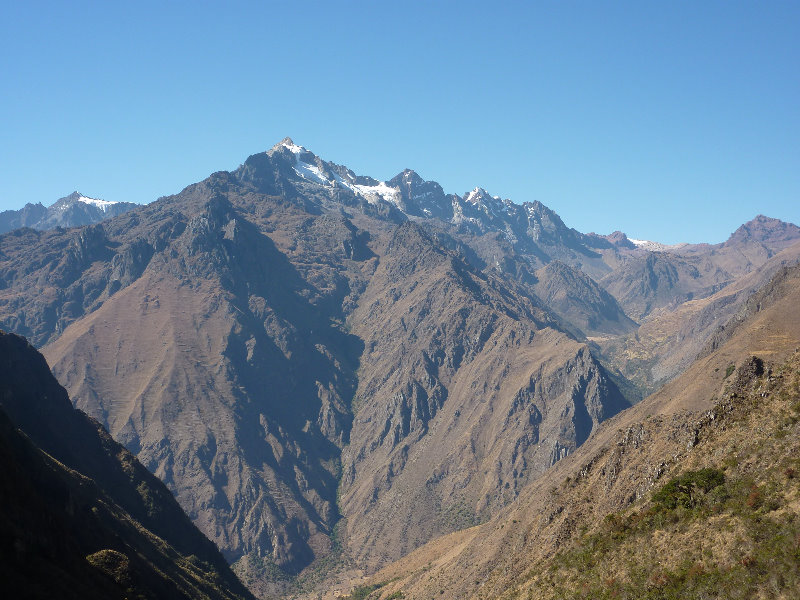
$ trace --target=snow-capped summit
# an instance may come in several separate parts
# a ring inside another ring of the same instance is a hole
[[[486,190],[481,187],[475,187],[474,189],[466,194],[464,198],[465,201],[474,204],[485,203],[490,202],[495,203],[501,200],[499,196],[491,196]]]
[[[663,244],[658,242],[628,238],[628,240],[638,248],[653,252],[656,251],[665,251],[677,249],[685,246],[688,244],[683,243],[671,245]]]
[[[6,211],[0,215],[0,233],[25,226],[40,230],[52,229],[56,227],[72,227],[93,224],[124,213],[138,206],[134,203],[104,200],[87,196],[75,190],[46,208],[41,203],[34,205],[30,204],[19,211]]]
[[[79,192],[75,191],[67,197],[57,202],[58,208],[60,210],[64,210],[66,209],[75,202],[78,202],[96,207],[106,213],[110,207],[120,203],[115,201],[109,201],[85,196]],[[68,202],[61,203],[63,200],[68,200]]]
[[[290,137],[286,137],[273,147],[273,150],[281,147],[285,147],[295,154],[300,154],[308,151],[302,146],[296,145]]]

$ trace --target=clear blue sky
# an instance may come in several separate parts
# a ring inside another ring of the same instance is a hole
[[[28,201],[48,204],[74,190],[105,199],[144,202],[175,192],[217,170],[229,170],[288,135],[326,159],[346,164],[357,172],[386,180],[407,166],[460,195],[476,186],[518,202],[539,199],[577,230],[607,233],[619,228],[634,237],[667,242],[722,241],[735,227],[759,213],[800,223],[800,2],[387,2],[174,2],[47,2],[2,0],[0,28],[0,210],[20,207]]]

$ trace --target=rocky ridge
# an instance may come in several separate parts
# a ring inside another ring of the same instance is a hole
[[[552,463],[572,454],[603,421],[627,405],[585,335],[613,337],[637,327],[625,311],[641,313],[643,321],[757,268],[791,240],[793,232],[764,238],[757,232],[726,247],[691,247],[653,253],[619,237],[582,234],[565,226],[557,214],[538,202],[517,205],[477,189],[459,197],[407,170],[385,183],[325,161],[287,139],[266,152],[251,156],[235,172],[218,172],[174,195],[85,229],[38,232],[25,228],[0,237],[0,322],[40,345],[73,398],[165,481],[189,515],[264,596],[284,593],[283,576],[299,572],[343,542],[345,551],[373,568],[437,536],[483,520],[520,495]],[[646,282],[641,303],[620,271]]]
[[[34,204],[28,203],[20,210],[8,210],[0,212],[0,234],[19,228],[28,227],[38,230],[47,230],[59,227],[67,228],[94,224],[124,213],[138,206],[136,203],[107,201],[85,196],[76,191],[58,200],[47,208],[41,203]]]

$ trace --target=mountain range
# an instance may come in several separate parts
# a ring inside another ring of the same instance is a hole
[[[138,206],[136,203],[107,201],[85,196],[76,191],[58,200],[47,208],[41,203],[28,203],[20,210],[8,210],[0,212],[0,234],[23,227],[29,227],[39,230],[45,230],[60,227],[67,228],[97,223],[104,220],[124,213]]]
[[[374,593],[428,597],[435,590],[408,565],[419,556],[432,556],[449,597],[468,597],[460,569],[474,582],[512,558],[503,535],[490,533],[519,509],[536,516],[555,503],[545,489],[606,442],[614,425],[658,414],[707,408],[720,383],[695,371],[699,356],[719,356],[751,321],[752,300],[783,276],[782,290],[795,284],[785,271],[800,260],[800,227],[759,215],[722,243],[670,246],[628,239],[624,233],[584,234],[566,226],[556,213],[539,202],[517,204],[476,188],[460,197],[406,169],[388,181],[378,181],[322,159],[287,138],[269,150],[252,156],[233,172],[218,172],[176,194],[81,228],[22,227],[0,236],[0,327],[26,337],[40,349],[76,407],[91,416],[165,484],[196,527],[215,544],[252,592],[263,598],[333,589],[336,580],[389,568],[398,583]],[[774,337],[755,350],[783,357],[798,333],[773,318]],[[457,548],[479,548],[484,542],[495,551],[489,564],[464,551],[453,571],[438,570]],[[490,597],[518,581],[496,575]],[[628,507],[610,500],[598,503],[598,511]]]

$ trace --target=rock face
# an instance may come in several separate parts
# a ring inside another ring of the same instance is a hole
[[[477,188],[463,196],[451,195],[409,170],[384,183],[325,161],[287,139],[269,151],[249,157],[235,172],[218,172],[177,194],[84,229],[41,231],[20,229],[0,237],[0,323],[40,345],[76,405],[97,419],[169,487],[192,520],[243,573],[259,562],[267,573],[295,574],[331,551],[337,522],[345,551],[371,568],[397,557],[437,535],[483,521],[557,461],[572,454],[603,421],[628,405],[583,335],[615,336],[636,326],[619,307],[651,305],[641,315],[753,268],[760,253],[731,250],[691,248],[682,254],[658,253],[568,228],[554,212],[538,202],[516,205]],[[259,589],[264,594],[284,594],[279,581]],[[647,283],[639,292],[624,271]]]
[[[522,293],[518,287],[495,276],[478,273],[432,241],[416,224],[399,226],[389,242],[386,252],[351,319],[354,333],[364,340],[350,444],[343,456],[341,506],[347,522],[348,545],[364,564],[401,556],[433,535],[476,524],[516,497],[522,487],[583,442],[598,423],[628,405],[585,346],[554,329],[554,319]]]
[[[538,297],[567,323],[577,327],[586,335],[621,334],[634,330],[638,325],[624,313],[615,298],[584,273],[559,261],[555,260],[535,272],[537,282],[532,286]]]
[[[138,206],[134,203],[106,201],[88,197],[76,191],[71,194],[60,199],[46,209],[41,203],[33,204],[27,204],[21,209],[0,212],[0,233],[5,233],[21,227],[28,227],[39,230],[46,230],[62,227],[66,228],[94,224],[112,217],[120,215]]]
[[[2,559],[3,591],[16,597],[123,598],[132,594],[145,598],[251,598],[213,545],[193,526],[164,485],[106,433],[100,425],[72,407],[66,393],[53,378],[43,358],[23,338],[0,332],[0,464],[3,471],[0,487],[3,505],[0,527],[3,534]]]
[[[588,442],[523,490],[518,500],[483,525],[429,543],[364,583],[380,583],[382,597],[473,599],[484,598],[524,598],[603,597],[610,589],[621,597],[643,598],[665,584],[656,577],[670,577],[668,594],[687,598],[695,594],[752,597],[771,586],[777,596],[793,597],[800,571],[796,548],[798,509],[795,467],[800,441],[796,418],[800,389],[800,271],[797,265],[780,271],[759,290],[734,325],[715,337],[716,343],[681,376],[650,397],[600,426]],[[726,484],[700,508],[671,512],[656,507],[653,493],[673,478],[705,469],[715,471]],[[696,576],[677,576],[681,565],[694,565]]]

